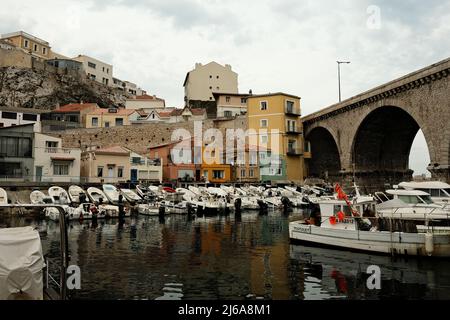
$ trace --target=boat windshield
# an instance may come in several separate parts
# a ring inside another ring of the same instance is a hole
[[[450,188],[446,189],[442,189],[441,192],[441,197],[449,197],[450,199]]]
[[[407,195],[399,195],[398,198],[402,201],[408,204],[421,204],[425,203],[428,204],[432,204],[433,202],[430,197],[431,196],[423,196]]]

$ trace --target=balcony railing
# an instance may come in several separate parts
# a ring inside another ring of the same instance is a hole
[[[286,114],[289,115],[296,116],[300,116],[301,114],[299,109],[292,107],[286,106],[285,111]]]
[[[288,148],[287,153],[287,155],[292,156],[301,156],[302,154],[302,152],[300,148]]]
[[[289,134],[301,134],[301,132],[298,128],[291,126],[287,126],[286,129],[286,133]]]
[[[65,148],[50,147],[46,147],[45,149],[45,153],[57,154],[58,153],[70,154],[73,149]]]

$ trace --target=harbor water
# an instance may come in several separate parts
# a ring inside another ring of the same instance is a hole
[[[240,217],[235,215],[191,218],[173,215],[164,218],[139,216],[128,218],[122,226],[117,220],[70,222],[69,230],[70,264],[79,266],[81,271],[81,289],[70,292],[71,299],[183,299],[263,299],[286,300],[371,299],[450,299],[450,260],[396,258],[300,245],[290,243],[288,232],[289,222],[302,218],[302,211],[285,215],[276,211],[263,216],[255,212],[244,212]],[[2,214],[0,224],[11,226],[35,225],[40,231],[45,255],[51,258],[59,257],[59,227],[55,222],[23,217],[10,218]],[[367,268],[373,264],[381,268],[381,290],[370,290],[367,286]]]

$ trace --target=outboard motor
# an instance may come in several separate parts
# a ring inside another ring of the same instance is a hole
[[[261,214],[267,214],[268,212],[268,204],[262,200],[258,200],[257,202],[259,206],[260,215]]]
[[[190,202],[188,202],[187,205],[187,210],[188,216],[193,216],[191,215],[195,214],[195,210]]]
[[[283,212],[286,213],[291,210],[292,210],[292,206],[293,206],[291,201],[290,200],[290,199],[285,196],[284,195],[281,199],[281,201],[283,205]]]
[[[234,205],[236,214],[240,214],[241,212],[242,200],[243,199],[240,198],[236,199]]]

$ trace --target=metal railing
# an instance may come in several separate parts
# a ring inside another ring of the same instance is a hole
[[[66,148],[50,147],[46,147],[45,149],[45,153],[54,153],[52,154],[60,153],[69,154],[75,149]]]

